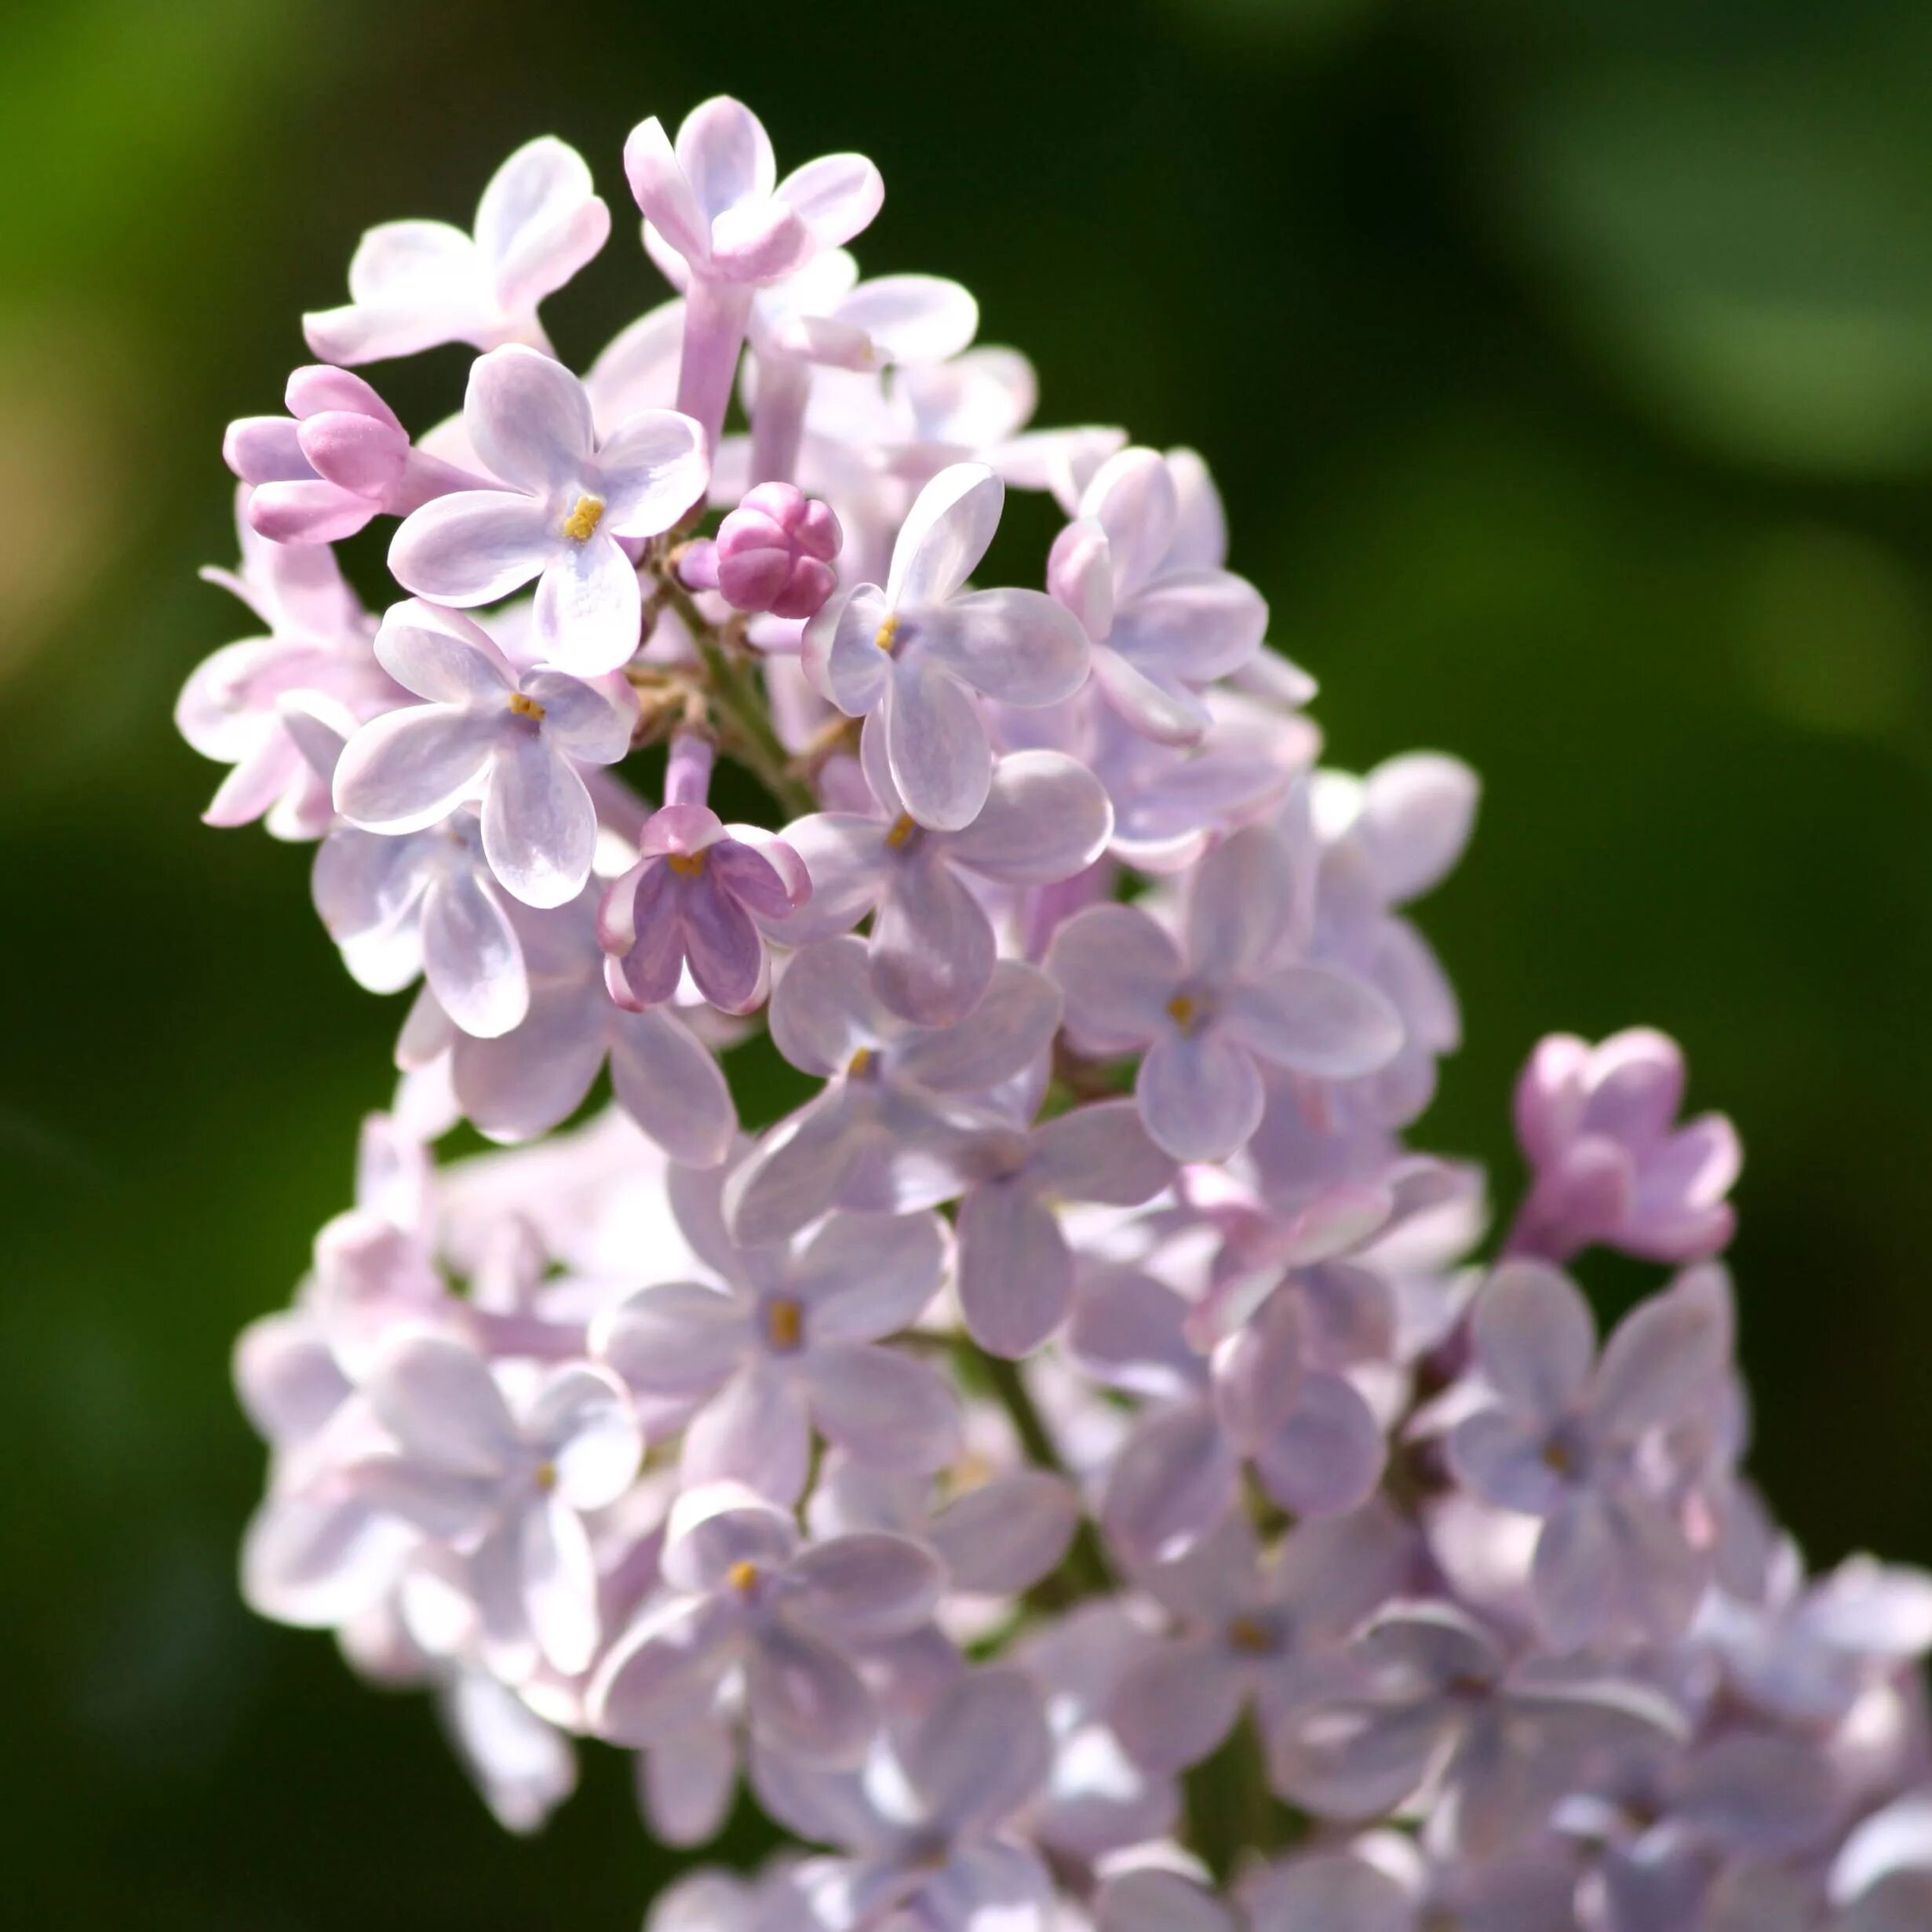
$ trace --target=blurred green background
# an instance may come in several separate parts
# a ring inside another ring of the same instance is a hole
[[[1429,1143],[1488,1157],[1508,1198],[1507,1083],[1540,1032],[1657,1023],[1688,1044],[1696,1102],[1732,1110],[1749,1150],[1736,1262],[1760,1423],[1755,1466],[1817,1559],[1865,1546],[1932,1560],[1926,1227],[1932,1099],[1932,12],[1908,0],[975,0],[971,6],[546,5],[503,0],[74,0],[0,20],[0,865],[5,880],[0,1151],[7,1263],[0,1296],[0,1653],[9,1659],[7,1894],[37,1926],[430,1931],[632,1925],[666,1868],[637,1828],[614,1759],[534,1846],[501,1835],[447,1759],[424,1705],[359,1690],[324,1640],[257,1625],[234,1598],[232,1553],[261,1471],[226,1383],[231,1333],[288,1293],[315,1226],[345,1201],[355,1121],[385,1098],[396,1008],[353,988],[308,909],[305,854],[196,822],[219,775],[173,738],[170,708],[188,669],[247,624],[193,569],[232,555],[222,424],[275,406],[305,308],[334,302],[359,231],[402,214],[467,217],[495,162],[539,131],[578,144],[621,212],[625,131],[727,89],[758,108],[786,162],[849,145],[876,157],[890,188],[865,264],[955,274],[982,297],[985,334],[1037,359],[1045,421],[1123,421],[1141,441],[1198,444],[1229,498],[1238,564],[1274,601],[1275,640],[1324,680],[1319,711],[1341,763],[1429,743],[1468,756],[1488,783],[1477,846],[1426,919],[1465,997],[1470,1046],[1449,1071]],[[622,211],[612,246],[548,313],[566,355],[586,355],[662,292]],[[413,425],[454,407],[464,361],[456,350],[376,373]]]

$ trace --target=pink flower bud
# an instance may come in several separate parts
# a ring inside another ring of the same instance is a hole
[[[809,618],[818,612],[837,585],[833,562],[843,541],[839,521],[826,502],[807,498],[791,483],[766,483],[753,488],[724,520],[717,535],[715,553],[718,588],[727,602],[740,611],[767,612],[786,619]]]

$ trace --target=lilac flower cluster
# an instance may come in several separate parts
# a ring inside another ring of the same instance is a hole
[[[971,295],[924,275],[862,280],[846,250],[883,202],[870,162],[836,155],[780,176],[759,121],[723,98],[626,144],[645,246],[674,290],[578,377],[553,356],[537,313],[609,234],[583,161],[549,139],[513,154],[484,191],[474,231],[402,221],[364,238],[344,307],[313,315],[284,417],[235,424],[244,599],[264,632],[210,657],[181,695],[183,734],[230,770],[207,815],[315,844],[314,901],[354,977],[382,993],[421,983],[399,1033],[396,1104],[365,1127],[355,1205],[324,1228],[293,1305],[244,1333],[235,1374],[272,1466],[242,1560],[249,1602],[280,1621],[329,1630],[365,1676],[432,1687],[483,1799],[508,1828],[531,1830],[571,1791],[581,1738],[631,1752],[649,1828],[680,1847],[716,1833],[742,1780],[795,1844],[754,1879],[700,1870],[656,1901],[657,1932],[1900,1932],[1932,1925],[1932,1730],[1918,1665],[1932,1642],[1932,1578],[1859,1558],[1814,1577],[1750,1483],[1725,1247],[1738,1147],[1721,1117],[1680,1125],[1682,1059],[1655,1033],[1539,1046],[1516,1097],[1531,1185],[1492,1266],[1481,1176],[1405,1143],[1460,1032],[1455,994],[1406,910],[1455,864],[1474,820],[1475,779],[1445,756],[1399,756],[1359,778],[1321,767],[1307,677],[1264,649],[1267,604],[1227,563],[1221,505],[1201,458],[1095,427],[1036,429],[1026,361],[981,345]],[[476,348],[461,415],[414,439],[355,366],[456,341]],[[718,1057],[756,1030],[815,1087],[795,1112],[749,1132]],[[1668,1278],[1605,1336],[1565,1264],[1595,1245],[1663,1264]],[[1008,490],[1047,493],[1066,519],[1029,585],[985,579]],[[330,547],[385,516],[398,601],[366,614]],[[720,756],[762,784],[776,829],[724,822],[708,800]],[[463,1121],[503,1150],[436,1162],[432,1144]]]

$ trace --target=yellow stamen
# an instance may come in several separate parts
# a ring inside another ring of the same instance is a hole
[[[605,508],[603,499],[587,494],[579,494],[570,513],[564,520],[562,527],[564,534],[580,542],[588,541],[595,533]]]
[[[1197,1015],[1197,1004],[1194,999],[1185,994],[1177,994],[1167,1003],[1165,1010],[1184,1033],[1190,1030]]]
[[[673,872],[683,877],[693,877],[701,876],[705,869],[705,855],[702,849],[691,853],[674,853],[669,855],[667,862]]]
[[[802,1309],[799,1303],[790,1299],[779,1298],[768,1303],[765,1310],[765,1326],[768,1341],[775,1349],[789,1350],[797,1348],[802,1337],[803,1327]]]
[[[749,1595],[757,1585],[760,1574],[757,1566],[749,1559],[741,1559],[731,1564],[727,1573],[727,1580],[731,1587],[742,1595]]]
[[[889,655],[895,647],[899,622],[896,613],[888,613],[879,625],[874,640],[876,647]]]
[[[1277,1641],[1274,1631],[1261,1619],[1246,1616],[1238,1616],[1231,1620],[1226,1631],[1229,1642],[1236,1649],[1250,1654],[1264,1654],[1275,1649]]]
[[[909,814],[901,813],[885,837],[884,843],[888,848],[898,849],[904,846],[916,829],[915,822]]]
[[[508,701],[508,708],[512,713],[539,722],[546,716],[546,708],[539,702],[520,692],[512,694]]]
[[[535,1472],[535,1482],[538,1489],[548,1493],[556,1488],[559,1478],[556,1464],[547,1460],[539,1464]]]
[[[846,1072],[848,1077],[859,1077],[865,1074],[873,1057],[873,1048],[862,1046],[854,1052],[848,1064]]]
[[[1577,1459],[1569,1445],[1560,1438],[1554,1438],[1546,1443],[1540,1453],[1540,1459],[1545,1466],[1555,1473],[1565,1477],[1573,1476],[1577,1473]]]

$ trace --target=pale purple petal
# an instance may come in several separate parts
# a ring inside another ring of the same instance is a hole
[[[864,716],[881,702],[891,681],[891,658],[877,642],[889,614],[884,595],[875,585],[859,585],[848,596],[830,600],[807,624],[801,646],[801,658],[806,672],[821,693],[849,716]]]
[[[529,990],[522,948],[511,922],[490,888],[468,868],[433,877],[422,896],[421,939],[423,971],[439,1004],[464,1032],[479,1037],[495,1038],[519,1026],[528,1012]]]
[[[502,707],[516,687],[515,676],[505,658],[481,627],[462,614],[410,600],[392,607],[385,614],[373,646],[377,659],[397,682],[425,700],[458,707]]]
[[[1165,1775],[1176,1773],[1209,1755],[1232,1729],[1241,1708],[1244,1686],[1241,1674],[1218,1642],[1196,1639],[1172,1642],[1152,1649],[1128,1670],[1109,1707],[1109,1718],[1130,1754],[1146,1770]]]
[[[1526,1420],[1507,1410],[1496,1407],[1465,1418],[1449,1435],[1447,1448],[1451,1465],[1459,1479],[1482,1498],[1501,1507],[1546,1517],[1562,1504],[1569,1486],[1545,1455],[1551,1440],[1540,1419]]]
[[[1332,1516],[1353,1510],[1372,1495],[1387,1462],[1387,1447],[1373,1412],[1351,1383],[1339,1376],[1313,1373],[1302,1377],[1295,1404],[1284,1423],[1258,1446],[1254,1460],[1262,1485],[1281,1506],[1297,1515]]]
[[[928,1620],[942,1592],[944,1578],[939,1562],[930,1550],[907,1537],[877,1531],[837,1536],[802,1551],[786,1573],[785,1616],[844,1646],[862,1645],[906,1634]]]
[[[1728,1304],[1723,1298],[1672,1292],[1642,1303],[1626,1317],[1607,1340],[1591,1386],[1590,1403],[1593,1427],[1613,1439],[1631,1441],[1649,1429],[1669,1427],[1685,1420],[1713,1398],[1728,1360],[1731,1341]]]
[[[596,447],[595,429],[589,399],[579,380],[552,356],[519,344],[491,350],[472,364],[465,405],[465,422],[475,450],[492,474],[533,496],[555,496],[571,490],[587,472]]]
[[[1088,640],[1077,617],[1044,592],[1014,588],[1003,588],[955,596],[942,607],[919,612],[913,632],[921,651],[987,698],[1021,708],[1040,708],[1059,703],[1077,691],[1086,679],[1090,658]]]
[[[1365,782],[1361,833],[1369,849],[1381,889],[1391,903],[1402,903],[1427,892],[1453,867],[1467,842],[1475,818],[1480,785],[1475,774],[1460,760],[1435,753],[1414,753],[1387,760],[1369,773]]]
[[[1486,1377],[1510,1404],[1542,1420],[1554,1421],[1577,1399],[1589,1373],[1595,1351],[1595,1327],[1588,1305],[1568,1277],[1544,1263],[1521,1261],[1507,1263],[1496,1270],[1476,1302],[1472,1332],[1477,1362]]]
[[[951,1832],[990,1829],[1023,1806],[1039,1788],[1050,1766],[1052,1744],[1039,1689],[1028,1674],[1012,1667],[990,1667],[965,1676],[931,1711],[901,1748],[900,1756],[909,1781],[922,1799],[933,1825]]]
[[[1072,1296],[1074,1263],[1056,1216],[1023,1178],[986,1181],[967,1196],[958,1212],[957,1291],[962,1318],[974,1340],[993,1354],[1015,1359],[1030,1354],[1065,1320]]]
[[[485,188],[478,208],[474,231],[477,246],[490,264],[497,301],[509,313],[526,312],[569,280],[601,248],[611,227],[609,210],[593,192],[590,171],[578,152],[555,137],[540,137],[516,151],[501,166]]]
[[[1230,990],[1219,1008],[1225,1030],[1250,1051],[1296,1071],[1327,1079],[1355,1079],[1387,1065],[1404,1044],[1405,1031],[1402,1017],[1387,999],[1365,980],[1317,966],[1296,965],[1281,969],[1261,982]]]
[[[592,1678],[585,1701],[588,1720],[595,1733],[617,1743],[635,1747],[667,1740],[709,1716],[721,1679],[738,1654],[744,1631],[743,1613],[735,1603],[698,1598],[678,1602],[632,1626],[609,1650]]]
[[[1259,650],[1267,630],[1269,608],[1256,589],[1241,577],[1220,569],[1168,572],[1138,593],[1117,613],[1108,642],[1121,655],[1150,675],[1198,684],[1226,676],[1246,665]]]
[[[687,261],[702,261],[708,251],[709,217],[700,207],[660,120],[654,115],[633,128],[627,139],[623,155],[626,174],[636,203],[652,224]]]
[[[502,1473],[520,1451],[520,1440],[496,1383],[483,1358],[468,1347],[439,1335],[420,1333],[405,1336],[385,1347],[364,1383],[364,1392],[378,1418],[410,1453],[442,1470],[487,1477]]]
[[[822,156],[793,171],[778,184],[775,196],[796,212],[822,249],[837,248],[868,226],[882,204],[885,189],[878,169],[865,156],[850,153]]]
[[[518,738],[498,755],[486,792],[482,816],[483,847],[492,871],[505,888],[526,905],[554,909],[576,898],[588,880],[596,841],[596,811],[583,781],[568,760],[538,735]]]
[[[596,473],[606,505],[600,527],[612,535],[636,538],[651,537],[669,528],[704,494],[709,472],[702,431],[693,418],[670,410],[647,410],[625,420],[601,445],[596,455]]]
[[[1055,934],[1044,964],[1066,995],[1067,1029],[1078,1046],[1103,1054],[1121,1053],[1139,1047],[1162,1033],[1167,1023],[1166,1007],[1183,976],[1184,967],[1172,939],[1146,913],[1132,906],[1105,905],[1085,909],[1062,925]]]
[[[728,1084],[715,1058],[690,1030],[658,1008],[644,1013],[615,1013],[610,1033],[610,1060],[613,1089],[619,1103],[646,1134],[674,1161],[702,1167],[713,1166],[726,1157],[738,1125]]]
[[[541,736],[578,763],[603,765],[618,762],[629,753],[636,705],[631,701],[615,702],[606,691],[555,671],[538,671],[523,680],[523,692],[542,706]]]
[[[1159,1146],[1179,1161],[1216,1161],[1227,1158],[1247,1142],[1261,1121],[1266,1096],[1259,1075],[1247,1049],[1214,1029],[1156,1040],[1142,1062],[1135,1088],[1148,1133]]]
[[[1023,1592],[1057,1567],[1070,1543],[1081,1516],[1080,1498],[1066,1479],[1046,1470],[1028,1468],[997,1475],[954,1497],[934,1515],[928,1527],[928,1540],[947,1569],[952,1588],[968,1592],[1003,1595]]]
[[[1178,1555],[1212,1530],[1237,1499],[1238,1467],[1210,1409],[1190,1404],[1154,1413],[1139,1421],[1121,1449],[1109,1475],[1101,1515],[1110,1533],[1127,1551],[1143,1560],[1165,1560]]]
[[[857,1763],[870,1743],[877,1719],[872,1697],[853,1666],[830,1643],[776,1621],[760,1630],[747,1657],[747,1701],[753,1729],[761,1739],[789,1753],[820,1763],[847,1765]]]
[[[739,1482],[775,1501],[789,1504],[802,1495],[807,1477],[810,1445],[805,1401],[792,1376],[767,1362],[753,1361],[736,1372],[691,1421],[685,1437],[680,1471],[687,1485],[727,1481]]]
[[[726,1213],[736,1239],[752,1247],[779,1240],[816,1219],[832,1205],[865,1148],[866,1124],[853,1110],[844,1092],[834,1088],[819,1095],[764,1136],[753,1154],[734,1170],[725,1190]]]
[[[565,541],[544,503],[507,492],[471,490],[439,496],[412,512],[396,531],[388,553],[388,567],[400,585],[419,596],[448,605],[469,607],[496,602],[539,575]]]
[[[942,850],[931,845],[887,872],[885,892],[876,917],[870,944],[874,987],[884,1004],[902,1016],[930,1026],[947,1026],[969,1013],[984,993],[996,962],[997,945],[991,923],[978,899],[954,875]]]
[[[873,909],[884,888],[888,825],[877,819],[840,813],[824,813],[799,819],[785,829],[784,839],[804,862],[811,880],[811,900],[789,917],[785,941],[802,946],[848,931]]]
[[[1130,596],[1148,581],[1165,560],[1178,519],[1179,504],[1173,480],[1165,461],[1155,450],[1137,447],[1118,451],[1102,465],[1088,483],[1080,502],[1080,515],[1096,520],[1106,536],[1119,594]]]
[[[986,727],[971,692],[950,671],[920,651],[894,660],[885,702],[886,743],[892,775],[909,815],[920,824],[939,830],[957,830],[972,823],[990,791],[993,760]]]
[[[546,1659],[559,1671],[572,1676],[587,1669],[593,1660],[600,1635],[596,1566],[587,1533],[578,1515],[557,1496],[546,1496],[523,1514],[518,1529],[518,1553],[522,1573],[523,1607],[529,1626]]]
[[[786,1288],[811,1310],[811,1332],[815,1340],[874,1341],[912,1325],[931,1301],[943,1275],[947,1248],[942,1222],[930,1213],[889,1216],[847,1213],[833,1216],[814,1234],[786,1273]]]
[[[355,823],[392,834],[421,829],[438,823],[476,789],[500,740],[498,720],[437,705],[421,705],[388,713],[364,724],[345,746],[335,771],[334,793],[336,808]]]
[[[1161,1191],[1173,1178],[1174,1161],[1148,1138],[1135,1101],[1124,1099],[1086,1103],[1043,1124],[1035,1132],[1029,1168],[1037,1184],[1045,1193],[1072,1200],[1137,1206]]]
[[[641,624],[641,599],[635,567],[616,541],[600,532],[582,541],[563,538],[550,552],[538,586],[533,635],[549,665],[578,677],[596,677],[626,663],[638,647]]]
[[[1057,882],[1081,872],[1103,851],[1113,827],[1113,812],[1103,786],[1084,765],[1059,752],[1037,750],[1018,752],[997,761],[986,803],[973,823],[947,840],[948,860],[1012,885]]]
[[[910,1081],[941,1093],[983,1095],[1026,1069],[1046,1050],[1059,1021],[1062,996],[1052,981],[1035,968],[1010,959],[997,964],[985,994],[971,1014],[949,1027],[915,1031],[893,1049],[900,1074]]]
[[[800,1372],[810,1390],[813,1417],[823,1435],[862,1462],[920,1471],[940,1469],[959,1453],[962,1424],[957,1397],[949,1380],[929,1363],[870,1343],[834,1342],[812,1348],[801,1361]]]
[[[642,1432],[627,1392],[616,1377],[604,1369],[574,1362],[552,1370],[541,1384],[525,1417],[525,1432],[549,1465],[551,1485],[556,1499],[573,1510],[592,1511],[607,1507],[630,1489],[643,1453]]]
[[[696,1592],[727,1593],[738,1588],[734,1577],[742,1565],[749,1563],[761,1576],[783,1570],[796,1555],[800,1536],[790,1512],[732,1481],[722,1481],[685,1490],[671,1509],[662,1566],[665,1580],[673,1588]]]
[[[1004,502],[1004,484],[984,465],[962,463],[941,470],[923,489],[899,531],[886,591],[887,602],[894,611],[941,605],[958,591],[985,553],[998,526]]]
[[[647,1287],[600,1315],[591,1330],[593,1351],[640,1393],[690,1398],[709,1394],[724,1381],[752,1345],[749,1314],[743,1303],[725,1292],[693,1282],[674,1282]]]
[[[682,882],[683,933],[687,962],[697,988],[707,1001],[727,1012],[748,1011],[760,998],[764,958],[764,939],[748,913],[729,892],[721,888],[713,866],[707,864],[705,877]]]
[[[1242,827],[1210,849],[1195,869],[1188,895],[1184,942],[1190,963],[1224,981],[1242,981],[1265,964],[1286,932],[1296,899],[1292,858],[1286,842],[1263,826]]]
[[[807,947],[794,957],[779,982],[771,1003],[770,1023],[774,1042],[787,1060],[803,1070],[824,1077],[844,1070],[858,1050],[877,1044],[881,1032],[864,942],[856,939],[839,938]]]

